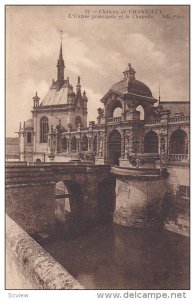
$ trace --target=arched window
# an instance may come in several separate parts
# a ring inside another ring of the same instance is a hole
[[[28,132],[27,135],[27,143],[32,143],[32,137],[31,132]]]
[[[76,144],[76,138],[74,135],[71,140],[71,151],[75,151],[77,149]]]
[[[108,104],[106,108],[106,112],[105,112],[107,117],[117,117],[121,116],[122,110],[122,105],[120,101],[115,99],[113,100]]]
[[[144,152],[147,153],[158,153],[158,135],[153,131],[148,132],[145,136],[144,141]]]
[[[67,149],[67,140],[65,136],[62,140],[62,151],[66,151]]]
[[[87,151],[88,149],[88,139],[86,135],[84,135],[81,141],[81,151]]]
[[[44,117],[41,118],[40,123],[40,142],[43,143],[47,143],[48,132],[49,130],[48,122],[48,118],[44,116]]]
[[[140,120],[144,120],[145,118],[145,113],[143,108],[140,104],[136,109],[136,111],[140,113]]]
[[[76,127],[80,124],[82,124],[81,117],[79,116],[77,116],[75,120],[75,123]]]
[[[170,154],[188,154],[187,135],[185,131],[181,129],[177,129],[171,134],[170,139]]]
[[[121,117],[122,115],[122,108],[120,107],[116,107],[113,112],[113,117]]]
[[[108,140],[108,144],[109,154],[112,166],[113,165],[119,165],[119,159],[121,156],[121,136],[120,132],[115,129],[110,134]]]

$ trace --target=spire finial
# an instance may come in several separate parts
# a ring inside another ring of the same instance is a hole
[[[77,93],[81,91],[81,86],[80,82],[81,78],[78,74],[78,81],[76,87]]]
[[[60,30],[60,35],[61,43],[62,45],[62,36],[63,32],[64,31]]]
[[[160,104],[161,97],[160,94],[160,80],[159,82],[159,106]]]
[[[60,48],[59,57],[57,65],[58,71],[57,79],[58,83],[60,82],[59,88],[61,88],[62,83],[63,85],[64,77],[64,70],[65,66],[63,57],[62,48],[62,33],[63,33],[61,29],[60,31],[60,35],[61,43]]]
[[[135,73],[136,73],[132,66],[130,62],[128,64],[128,69],[127,70],[123,72],[124,76],[124,79],[135,80]]]

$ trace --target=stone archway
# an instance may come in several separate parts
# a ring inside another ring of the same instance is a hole
[[[144,138],[144,152],[147,153],[156,153],[154,154],[158,153],[158,137],[157,133],[153,131],[149,131],[148,134],[147,132]]]
[[[60,181],[56,183],[55,194],[55,211],[56,229],[57,233],[62,234],[66,232],[67,230],[71,230],[75,228],[79,228],[79,223],[80,225],[82,221],[83,201],[83,194],[80,186],[77,182],[70,180],[63,180],[65,181]]]
[[[139,118],[140,120],[144,120],[145,118],[145,114],[144,107],[142,105],[138,105],[136,109],[136,110],[139,114]]]
[[[65,137],[63,137],[62,142],[62,151],[65,151],[63,152],[67,151],[67,145],[68,147],[67,138]]]
[[[123,111],[123,107],[121,101],[117,100],[119,99],[116,99],[112,100],[108,103],[106,107],[105,112],[106,117],[110,118],[121,115],[122,111]],[[115,114],[120,114],[118,115],[113,115]]]
[[[114,165],[119,165],[119,159],[121,156],[121,135],[119,131],[115,129],[110,133],[110,134],[108,138],[108,151],[110,159],[111,164]]]
[[[88,151],[88,137],[85,135],[84,135],[81,140],[81,151]]]
[[[187,143],[188,138],[186,133],[185,131],[181,129],[176,129],[178,130],[173,131],[170,137],[169,144],[170,154],[188,154],[188,141]]]

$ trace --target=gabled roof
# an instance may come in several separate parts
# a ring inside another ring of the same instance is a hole
[[[56,88],[58,87],[54,88],[51,87],[46,95],[43,100],[41,104],[41,106],[53,105],[66,104],[67,104],[68,92],[68,87],[66,86],[64,87],[63,87],[59,90]]]

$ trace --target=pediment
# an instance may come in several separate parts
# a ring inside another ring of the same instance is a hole
[[[120,100],[123,98],[124,94],[118,91],[112,90],[114,89],[110,89],[104,96],[100,101],[105,104],[105,103],[111,99],[113,100],[117,100],[117,98],[120,98]]]

